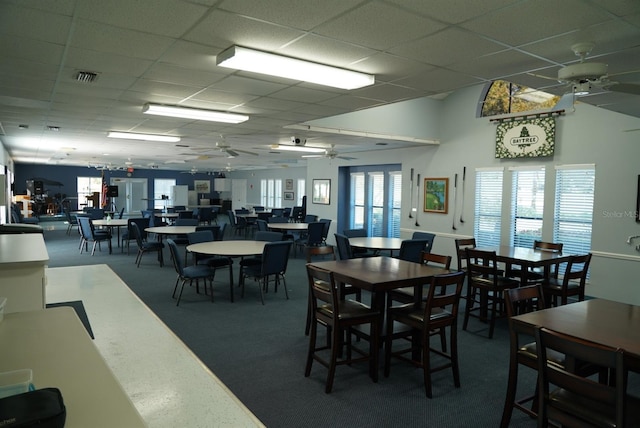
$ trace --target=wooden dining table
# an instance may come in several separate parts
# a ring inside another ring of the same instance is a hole
[[[528,277],[528,273],[532,268],[539,267],[543,268],[545,276],[549,275],[550,269],[553,265],[568,262],[572,254],[523,247],[501,245],[497,246],[478,247],[477,250],[486,251],[495,251],[497,261],[507,264],[518,265],[522,267],[521,284],[523,286],[527,285]]]
[[[525,331],[533,334],[534,328],[538,326],[595,343],[611,347],[624,349],[630,356],[629,360],[630,368],[636,371],[640,370],[640,306],[603,299],[590,299],[583,301],[536,311],[513,317],[511,321],[517,324]]]
[[[348,283],[353,286],[372,293],[372,306],[379,310],[383,319],[384,315],[386,292],[394,289],[413,286],[421,292],[423,285],[428,284],[433,276],[450,273],[448,269],[435,266],[405,261],[395,258],[382,256],[340,260],[311,262],[313,266],[340,274],[348,279]]]

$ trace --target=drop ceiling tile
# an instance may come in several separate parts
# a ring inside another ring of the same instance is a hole
[[[313,32],[329,37],[333,37],[348,42],[363,46],[382,50],[386,50],[392,47],[437,31],[446,26],[428,18],[418,16],[394,6],[379,2],[367,2],[362,6],[348,12],[336,19],[319,26]],[[385,28],[385,31],[380,31],[380,28]]]

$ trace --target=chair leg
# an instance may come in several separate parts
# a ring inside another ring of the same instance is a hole
[[[312,327],[310,329],[309,341],[309,345],[305,369],[305,377],[309,377],[311,371],[313,360],[313,356],[315,352],[317,335],[317,323],[314,319]]]
[[[337,360],[339,351],[341,346],[340,346],[342,331],[338,328],[334,328],[332,332],[332,338],[331,353],[325,389],[325,393],[330,393],[332,389],[335,373]],[[350,350],[350,345],[348,349]]]
[[[233,304],[234,300],[234,292],[233,287],[234,289],[233,278],[233,269],[231,263],[228,267],[229,273],[230,293],[230,300]]]
[[[186,280],[187,279],[182,279],[181,289],[180,290],[177,301],[176,306],[178,306],[180,302]],[[192,285],[192,281],[194,280],[190,280],[190,286]]]
[[[501,428],[508,428],[513,411],[517,387],[518,377],[518,364],[514,356],[511,356],[510,360],[507,390],[506,395],[500,427]]]

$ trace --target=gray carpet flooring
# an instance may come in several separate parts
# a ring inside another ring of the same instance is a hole
[[[499,320],[493,340],[488,339],[486,325],[472,319],[469,331],[458,331],[461,372],[461,387],[455,389],[450,369],[433,374],[433,399],[425,397],[421,370],[400,361],[392,362],[390,377],[385,378],[380,370],[380,381],[374,384],[368,376],[366,363],[338,367],[332,394],[324,394],[327,369],[315,363],[310,378],[303,377],[308,340],[304,333],[307,298],[305,263],[301,256],[291,258],[286,276],[290,299],[286,300],[283,290],[266,294],[264,307],[260,302],[259,291],[255,283],[248,281],[244,299],[236,288],[236,302],[229,302],[228,272],[220,271],[214,284],[215,303],[203,294],[197,294],[194,289],[186,289],[179,307],[171,297],[176,275],[170,262],[168,248],[164,251],[167,263],[161,269],[154,254],[145,254],[138,269],[134,263],[136,248],[133,242],[129,256],[114,244],[113,254],[109,254],[105,246],[93,256],[86,253],[79,255],[77,234],[66,235],[66,224],[46,224],[45,239],[50,257],[49,267],[95,264],[108,264],[124,281],[238,397],[257,417],[270,427],[382,426],[415,427],[495,427],[499,425],[504,402],[508,369],[508,334],[506,321]],[[535,427],[537,422],[515,410],[511,427]],[[529,392],[535,381],[535,373],[525,368],[521,370],[521,391]],[[234,268],[236,279],[238,266],[236,261]]]

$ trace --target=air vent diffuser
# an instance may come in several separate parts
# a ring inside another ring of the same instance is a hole
[[[97,73],[86,71],[78,71],[75,77],[78,82],[85,83],[91,83],[95,81],[97,79],[98,75]]]

